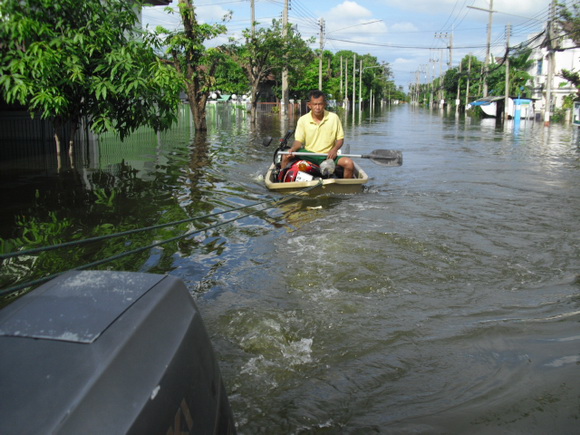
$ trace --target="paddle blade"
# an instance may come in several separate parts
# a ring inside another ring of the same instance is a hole
[[[262,144],[264,147],[268,147],[271,143],[272,141],[272,137],[268,136],[269,137],[264,138],[262,142]]]
[[[364,156],[365,158],[369,158],[375,163],[384,166],[401,166],[403,162],[403,157],[402,152],[397,150],[378,149],[373,151],[369,154]]]

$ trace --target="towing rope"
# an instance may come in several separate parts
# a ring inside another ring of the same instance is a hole
[[[280,200],[271,199],[257,202],[249,205],[233,208],[219,212],[197,217],[190,218],[163,224],[140,228],[103,236],[94,237],[86,239],[62,243],[49,246],[20,251],[13,252],[5,254],[0,254],[0,260],[3,260],[20,256],[36,254],[62,248],[95,242],[147,231],[153,230],[217,216],[265,204],[271,205],[262,210],[267,210],[296,199],[303,199],[304,195],[290,195]],[[35,286],[48,281],[64,273],[74,270],[82,270],[101,265],[124,257],[142,252],[164,244],[176,241],[244,218],[254,214],[250,212],[225,221],[199,229],[187,231],[183,234],[142,247],[127,251],[99,260],[76,267],[65,271],[52,274],[35,280],[29,281],[4,289],[0,290],[0,296],[6,296],[29,287]],[[322,181],[320,183],[305,189],[301,192],[306,193],[321,185]]]

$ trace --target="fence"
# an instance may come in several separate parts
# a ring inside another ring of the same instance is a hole
[[[282,108],[281,103],[277,102],[257,102],[257,112],[261,114],[277,114],[281,113]],[[301,105],[298,101],[293,103],[288,103],[286,107],[287,107],[287,113],[292,114],[299,112],[301,113]]]

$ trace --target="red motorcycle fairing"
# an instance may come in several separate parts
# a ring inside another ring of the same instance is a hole
[[[288,168],[281,170],[278,176],[278,182],[294,182],[297,177],[299,172],[303,172],[311,175],[315,177],[321,176],[320,170],[319,166],[311,162],[304,160],[300,160],[291,164]]]

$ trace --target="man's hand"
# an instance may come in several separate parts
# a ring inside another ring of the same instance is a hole
[[[344,139],[340,139],[335,142],[335,146],[329,151],[328,156],[327,154],[328,159],[332,159],[332,160],[336,159],[338,155],[338,151],[340,150],[344,143]]]
[[[338,150],[332,149],[331,149],[327,156],[328,159],[335,160],[338,155]]]

